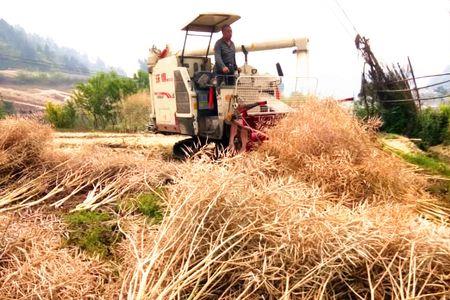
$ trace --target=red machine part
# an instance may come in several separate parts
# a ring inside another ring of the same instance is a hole
[[[159,59],[165,58],[168,54],[169,53],[169,49],[166,45],[166,48],[163,50],[161,52],[158,56]]]
[[[277,85],[275,88],[275,98],[278,100],[282,99],[281,98],[281,94],[279,89]]]
[[[211,87],[209,89],[208,103],[208,107],[209,109],[213,109],[214,107],[214,89],[215,88]]]
[[[238,108],[238,110],[242,117],[242,124],[239,124],[239,126],[249,131],[249,141],[247,145],[247,152],[255,148],[262,142],[268,139],[268,136],[262,131],[260,129],[268,127],[273,124],[276,118],[276,114],[272,114],[249,116],[248,114],[248,110],[254,107],[259,106],[263,106],[267,104],[267,101],[261,101],[245,105]]]

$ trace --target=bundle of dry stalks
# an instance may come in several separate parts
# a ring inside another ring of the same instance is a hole
[[[275,127],[269,130],[270,140],[262,145],[260,152],[275,158],[279,173],[293,175],[305,182],[317,184],[327,192],[335,194],[339,199],[351,203],[367,200],[379,200],[415,201],[419,198],[428,198],[422,191],[427,181],[422,177],[417,175],[401,161],[382,151],[374,133],[374,126],[369,124],[362,124],[339,106],[335,101],[314,101],[310,100],[298,107],[297,111],[283,120]],[[375,119],[372,124],[377,124]]]
[[[121,102],[119,111],[120,119],[120,127],[122,127],[122,130],[131,131],[145,130],[147,126],[148,122],[148,113],[150,110],[150,96],[148,92],[141,92],[134,94],[127,97]]]
[[[120,262],[118,265],[118,277],[117,284],[115,287],[115,293],[119,294],[123,297],[127,295],[127,285],[133,273],[137,261],[144,257],[152,250],[158,231],[159,225],[152,222],[146,217],[142,216],[129,214],[122,217],[118,223],[120,232],[122,233],[125,238],[119,242],[117,246],[113,249],[115,257],[119,258]]]
[[[163,161],[160,157],[154,156],[137,155],[129,153],[117,153],[110,149],[98,147],[88,147],[71,155],[56,151],[49,147],[51,129],[35,121],[19,119],[8,119],[0,122],[0,158],[7,162],[0,167],[0,211],[11,210],[28,207],[46,202],[57,208],[67,203],[69,208],[82,209],[94,209],[102,205],[116,201],[128,193],[137,193],[159,184],[167,179],[172,169],[171,164]]]
[[[0,184],[2,177],[10,176],[16,176],[30,167],[40,164],[43,159],[44,150],[51,138],[51,129],[47,126],[42,125],[35,121],[30,119],[10,118],[0,120]]]
[[[136,265],[121,293],[131,299],[207,299],[254,299],[351,298],[362,297],[407,299],[426,296],[448,296],[450,281],[450,249],[449,230],[418,218],[410,207],[403,204],[391,203],[370,207],[365,202],[352,208],[335,202],[335,197],[292,177],[278,177],[266,176],[273,171],[273,162],[248,157],[229,160],[216,165],[199,162],[193,163],[170,189],[167,199],[170,210],[163,220],[150,251],[136,256]],[[137,243],[136,238],[131,238],[131,244]]]
[[[282,120],[280,124],[269,132],[271,139],[254,155],[224,159],[220,164],[209,164],[200,160],[189,165],[177,175],[178,181],[170,187],[166,203],[169,208],[149,253],[135,251],[136,265],[122,289],[122,295],[132,299],[177,299],[181,298],[204,299],[230,299],[369,298],[396,298],[401,299],[449,296],[450,241],[448,229],[422,219],[415,213],[417,196],[429,197],[422,190],[426,182],[400,161],[382,152],[370,127],[364,127],[333,102],[307,102],[296,114]],[[138,244],[136,237],[128,236],[131,245]]]
[[[0,215],[0,294],[2,299],[79,299],[96,298],[105,293],[105,288],[110,284],[113,271],[110,265],[87,256],[72,248],[63,247],[63,239],[66,229],[63,223],[55,217],[37,212],[24,212],[20,215],[11,213]]]
[[[422,190],[425,182],[396,158],[383,153],[371,132],[331,102],[308,102],[294,115],[287,118],[269,132],[271,138],[258,152],[212,162],[202,158],[179,165],[107,153],[97,150],[67,158],[51,155],[39,163],[39,176],[28,167],[15,181],[15,185],[0,183],[0,208],[7,209],[29,206],[45,201],[57,206],[75,200],[70,207],[93,208],[119,199],[125,190],[136,192],[158,183],[167,172],[172,176],[173,184],[166,187],[165,201],[166,213],[159,227],[149,226],[139,218],[127,218],[120,227],[126,238],[115,251],[125,261],[119,269],[121,297],[131,299],[239,299],[368,298],[377,299],[444,298],[450,296],[450,229],[420,218],[416,212],[418,197],[428,197]],[[110,290],[94,289],[99,297],[110,294]],[[17,279],[18,285],[28,287],[30,280]],[[97,287],[97,279],[91,278],[90,287]],[[77,295],[82,295],[82,287],[76,287]],[[24,288],[23,296],[34,292]]]

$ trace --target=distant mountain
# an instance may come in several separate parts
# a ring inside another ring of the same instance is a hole
[[[441,84],[434,87],[432,89],[436,92],[441,95],[448,95],[450,92],[450,82],[446,82],[446,83]],[[447,75],[443,76],[435,77],[430,80],[430,84],[434,84],[450,80],[450,75]],[[442,73],[450,73],[450,65],[448,65],[443,71]]]
[[[9,69],[21,69],[46,72],[53,71],[87,75],[97,71],[106,71],[112,69],[107,67],[103,61],[99,59],[93,64],[86,55],[83,55],[71,48],[59,47],[53,40],[44,38],[34,34],[29,34],[22,28],[18,26],[12,26],[2,19],[0,19],[0,70]]]

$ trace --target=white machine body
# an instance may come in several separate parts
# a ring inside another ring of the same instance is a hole
[[[158,132],[179,134],[202,137],[218,141],[224,137],[224,130],[226,121],[239,104],[247,104],[266,100],[267,105],[254,107],[248,111],[248,115],[261,116],[288,112],[290,108],[279,100],[279,91],[278,87],[283,77],[276,75],[259,75],[256,69],[247,64],[241,67],[241,72],[233,80],[233,84],[217,85],[217,79],[213,71],[210,57],[214,52],[209,45],[207,49],[202,49],[188,52],[182,51],[172,54],[168,48],[162,51],[153,48],[148,59],[148,65],[150,84],[150,94],[151,108],[149,129]],[[241,17],[227,14],[201,14],[184,28],[187,37],[190,31],[210,33],[210,44],[213,32],[219,32],[223,25],[232,23]],[[241,47],[236,47],[237,52],[246,51],[245,56],[249,52],[294,47],[296,55],[306,55],[308,50],[308,38],[298,38],[255,43]]]

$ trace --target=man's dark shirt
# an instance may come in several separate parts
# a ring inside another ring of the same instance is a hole
[[[235,52],[236,52],[234,43],[230,40],[230,46],[221,38],[216,42],[214,47],[215,55],[215,71],[218,73],[222,73],[222,69],[226,66],[230,69],[230,73],[234,72],[237,68],[235,56]]]

